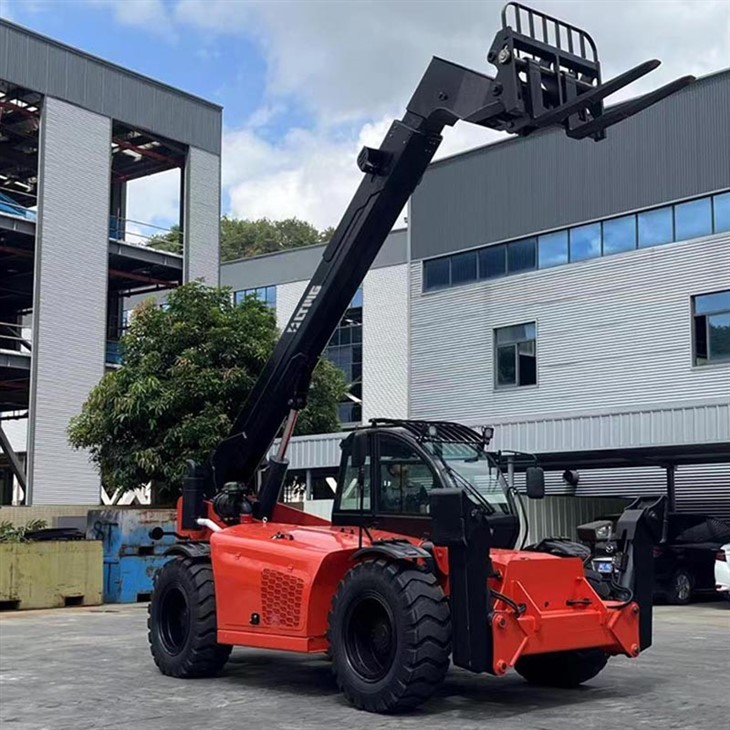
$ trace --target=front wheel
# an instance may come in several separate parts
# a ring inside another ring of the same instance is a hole
[[[607,665],[608,655],[600,649],[584,649],[524,656],[518,660],[515,666],[516,671],[529,683],[542,686],[561,688],[573,688],[595,677]]]
[[[340,690],[355,707],[372,712],[386,713],[412,708],[429,699],[442,682],[448,668],[451,648],[451,628],[448,602],[435,577],[430,573],[406,564],[378,560],[357,564],[343,578],[334,597],[329,618],[328,638],[332,653],[333,669]]]
[[[221,670],[230,655],[232,646],[217,644],[216,605],[211,564],[184,557],[174,557],[156,573],[153,593],[148,610],[148,637],[154,661],[163,674],[180,678],[193,678],[214,676]]]

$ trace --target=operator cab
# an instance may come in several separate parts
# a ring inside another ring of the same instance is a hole
[[[431,494],[434,489],[455,488],[466,492],[473,504],[484,512],[491,529],[493,547],[514,548],[520,529],[514,495],[505,478],[496,455],[488,451],[488,431],[480,432],[457,423],[396,420],[374,420],[369,427],[355,431],[343,440],[338,486],[331,522],[336,525],[357,525],[427,539],[432,535]]]

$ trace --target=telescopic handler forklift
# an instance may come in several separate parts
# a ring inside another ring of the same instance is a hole
[[[638,656],[652,641],[652,547],[661,525],[662,503],[636,503],[617,521],[616,538],[622,561],[609,588],[590,579],[580,558],[519,549],[519,496],[506,484],[497,455],[489,451],[490,431],[440,421],[378,420],[349,434],[342,442],[342,459],[331,522],[279,503],[288,463],[285,455],[299,412],[305,405],[313,368],[390,230],[438,148],[443,128],[463,121],[524,136],[549,127],[560,127],[573,139],[603,140],[609,126],[628,118],[691,83],[692,77],[681,78],[644,96],[604,109],[604,99],[659,66],[659,60],[648,61],[603,83],[595,43],[585,31],[511,1],[502,11],[502,25],[486,57],[497,68],[494,78],[439,58],[432,59],[401,120],[393,122],[379,149],[363,148],[356,161],[364,176],[282,336],[231,430],[205,465],[190,462],[178,506],[177,543],[168,551],[172,558],[158,572],[149,611],[149,639],[154,660],[164,674],[184,678],[213,676],[222,669],[234,645],[330,655],[337,684],[353,706],[376,713],[413,708],[428,699],[441,684],[450,662],[474,672],[503,675],[512,667],[531,683],[571,687],[593,678],[613,655]],[[527,496],[541,497],[545,490],[542,469],[532,466],[526,472]],[[277,452],[267,458],[283,424]],[[499,186],[500,170],[494,170],[494,184]]]

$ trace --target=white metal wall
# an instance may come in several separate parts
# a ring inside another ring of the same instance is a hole
[[[220,156],[192,147],[188,151],[185,172],[184,234],[185,249],[184,264],[184,280],[189,281],[201,279],[210,286],[218,286],[220,272],[219,265],[220,193]]]
[[[276,312],[277,324],[280,330],[283,330],[292,315],[297,304],[301,298],[308,283],[308,281],[299,281],[285,284],[281,284],[276,287]]]
[[[365,278],[363,291],[363,422],[376,417],[405,418],[408,414],[408,280],[409,276],[407,264],[371,270]]]
[[[730,284],[730,236],[724,235],[621,254],[422,295],[420,262],[411,266],[411,323],[410,404],[412,417],[497,420],[560,413],[602,412],[607,409],[631,410],[655,404],[680,405],[709,400],[730,402],[730,364],[693,368],[692,359],[691,295],[726,289]],[[499,390],[494,387],[493,328],[532,321],[537,323],[538,386]]]
[[[71,450],[67,442],[66,431],[70,418],[78,413],[90,390],[103,375],[105,357],[111,131],[111,120],[53,98],[45,98],[42,117],[39,177],[39,207],[36,240],[33,317],[33,351],[30,400],[29,457],[28,475],[33,504],[99,504],[100,478],[89,463],[87,452]]]

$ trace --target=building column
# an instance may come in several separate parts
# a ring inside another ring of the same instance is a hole
[[[33,343],[28,440],[28,504],[98,504],[100,500],[100,479],[86,452],[73,450],[68,444],[66,431],[70,419],[79,412],[90,390],[104,374],[108,272],[108,254],[111,160],[111,120],[48,96],[44,102],[41,124],[39,164],[39,205],[36,238],[33,314]]]
[[[184,172],[184,210],[183,214],[184,264],[184,282],[200,280],[209,285],[217,286],[219,282],[219,245],[221,205],[220,198],[221,183],[220,156],[190,146]]]

